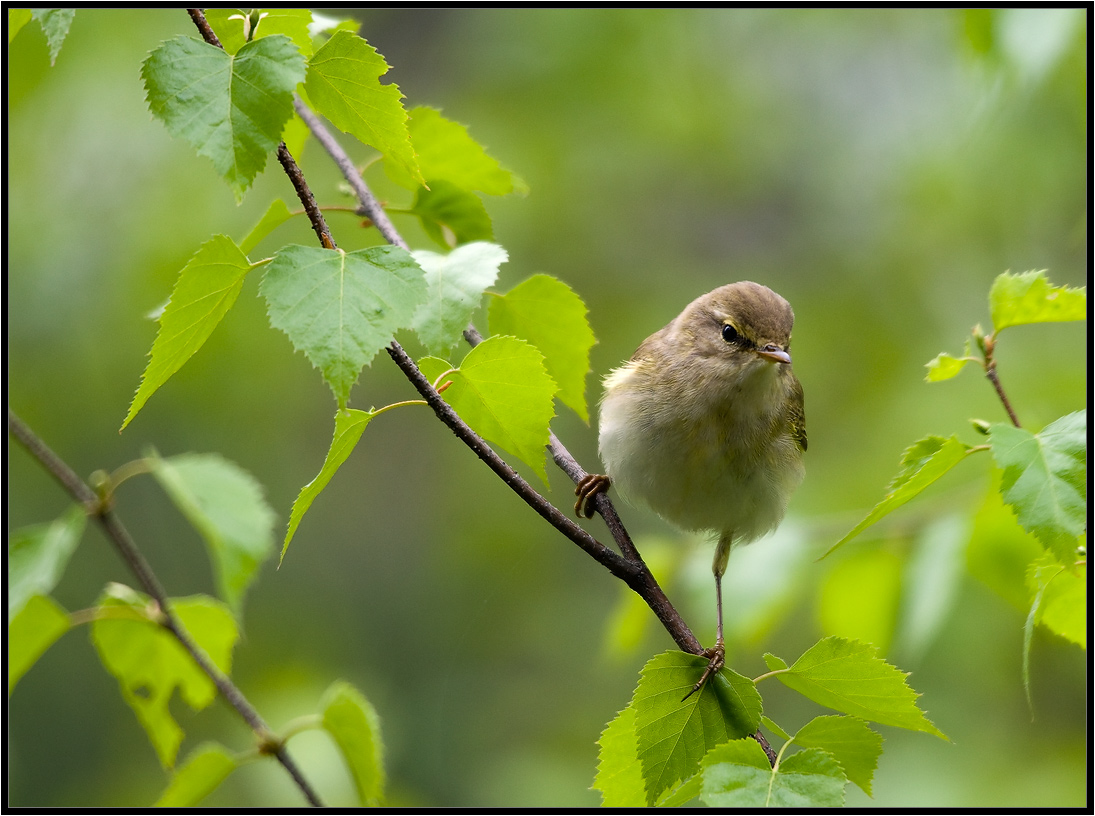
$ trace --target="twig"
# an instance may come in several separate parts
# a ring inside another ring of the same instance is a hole
[[[312,226],[318,237],[322,246],[327,249],[335,249],[336,245],[320,209],[305,180],[302,172],[283,141],[277,148],[277,156],[279,161],[294,187]]]
[[[597,505],[622,553],[622,557],[603,545],[535,490],[483,441],[438,394],[403,349],[394,341],[387,349],[388,353],[442,421],[463,441],[512,489],[533,509],[643,598],[681,649],[698,655],[704,649],[670,602],[645,564],[615,512],[609,499],[602,494],[597,497]],[[404,248],[408,246],[378,203],[350,158],[314,113],[297,99],[295,109],[330,155],[353,189],[363,210],[390,243]],[[586,474],[557,438],[551,433],[549,449],[555,461],[573,480]],[[463,333],[470,344],[474,345],[483,340],[473,325]]]
[[[758,727],[757,733],[751,735],[754,740],[757,741],[764,752],[771,766],[775,767],[777,760],[777,755],[768,742]]]
[[[209,24],[203,13],[202,9],[190,8],[187,12],[207,43],[223,49],[223,45]]]
[[[553,526],[643,597],[681,649],[696,654],[703,652],[702,647],[669,601],[644,563],[622,557],[597,540],[535,490],[479,437],[440,396],[399,344],[394,342],[386,349],[393,360],[446,426],[533,509]]]
[[[622,553],[628,560],[646,565],[617,513],[611,500],[606,493],[602,491],[595,495],[594,506],[602,516],[614,540]],[[576,484],[585,477],[587,473],[553,432],[549,432],[549,442],[548,449],[557,466]],[[473,347],[482,342],[483,338],[472,324],[462,332],[466,340]]]
[[[327,151],[353,190],[359,202],[362,213],[370,219],[384,238],[393,245],[409,250],[409,246],[395,228],[387,214],[372,195],[356,166],[315,114],[298,97],[294,95],[294,106],[297,113],[308,127],[316,139]]]
[[[260,749],[274,755],[287,770],[311,804],[318,807],[323,805],[286,750],[284,744],[270,730],[259,714],[227,676],[220,671],[200,646],[195,643],[171,609],[166,592],[113,509],[109,500],[104,501],[9,408],[8,413],[8,430],[27,450],[100,525],[146,591],[158,604],[162,618],[160,624],[175,637],[201,669],[214,683],[221,694],[239,713],[259,739]]]
[[[394,341],[386,350],[441,420],[463,441],[512,489],[546,520],[624,582],[646,602],[681,650],[694,654],[703,654],[703,647],[669,600],[646,565],[619,517],[610,498],[603,491],[595,496],[595,508],[601,515],[624,557],[620,557],[595,539],[531,487],[473,431],[463,421],[440,396],[398,343]],[[294,102],[298,114],[331,156],[354,191],[362,210],[373,222],[387,242],[408,249],[407,245],[373,195],[353,162],[318,118],[298,98]],[[549,432],[549,451],[557,466],[576,484],[587,474],[553,432]],[[759,728],[751,737],[758,742],[773,768],[778,758]],[[466,341],[474,347],[484,340],[473,324],[463,332]]]
[[[298,113],[318,141],[330,155],[355,193],[361,209],[377,227],[381,234],[388,242],[406,249],[408,245],[396,229],[360,174],[350,157],[313,112],[297,98],[294,103]],[[596,497],[595,505],[605,518],[615,541],[626,558],[642,564],[641,557],[619,519],[609,498],[602,492]],[[558,466],[576,483],[587,474],[553,433],[550,437],[549,451]],[[475,346],[483,339],[474,326],[470,325],[463,334],[470,345]]]
[[[1008,415],[1016,428],[1021,427],[1020,423],[1000,382],[997,372],[997,364],[994,356],[995,344],[995,335],[989,335],[980,342],[984,356],[984,364],[986,375],[992,384]]]
[[[335,245],[331,234],[314,198],[309,190],[297,165],[283,141],[277,147],[277,158],[290,178],[321,244],[327,249],[334,249]],[[192,8],[186,10],[205,41],[209,44],[224,49],[222,44],[205,17],[202,9]]]
[[[385,349],[441,420],[534,510],[643,598],[681,649],[694,654],[701,654],[704,649],[669,600],[646,565],[622,523],[609,497],[603,492],[596,496],[594,502],[622,553],[621,557],[595,539],[536,491],[482,440],[441,397],[398,343],[394,341]],[[298,97],[294,97],[294,106],[298,114],[332,158],[355,193],[362,210],[388,242],[404,249],[410,249],[369,189],[353,162],[318,118]],[[304,205],[314,229],[325,247],[334,248],[334,241],[298,167],[283,143],[278,148],[278,157]],[[576,483],[587,474],[554,434],[550,432],[548,448],[558,467]],[[753,736],[774,766],[775,756],[759,728]],[[472,347],[483,339],[470,323],[463,334]],[[215,42],[215,34],[211,40],[192,11],[196,23],[208,41]]]

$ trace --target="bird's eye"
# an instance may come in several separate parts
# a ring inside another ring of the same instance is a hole
[[[724,324],[722,331],[723,340],[729,343],[734,343],[739,340],[740,336],[736,329],[731,324]]]

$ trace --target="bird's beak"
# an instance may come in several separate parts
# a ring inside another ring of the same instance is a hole
[[[756,351],[759,355],[773,362],[784,364],[790,364],[792,360],[788,352],[774,344],[770,344]]]

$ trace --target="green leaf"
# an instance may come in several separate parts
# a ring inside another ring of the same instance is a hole
[[[343,409],[336,414],[334,436],[320,472],[315,478],[301,489],[293,505],[287,530],[281,553],[281,561],[283,561],[289,545],[303,517],[313,502],[325,488],[339,468],[346,460],[357,444],[366,426],[375,414],[371,412],[352,409]]]
[[[496,280],[500,265],[508,260],[508,255],[504,249],[496,244],[477,242],[459,247],[447,255],[421,250],[413,253],[414,260],[423,268],[428,291],[426,299],[415,313],[412,325],[431,355],[445,355],[456,345],[480,302],[484,290]]]
[[[804,748],[817,748],[825,751],[838,761],[846,777],[857,785],[868,795],[872,795],[871,783],[882,751],[882,737],[860,720],[845,716],[826,715],[817,717],[808,723],[795,734],[794,743]]]
[[[766,639],[809,594],[816,579],[815,534],[802,525],[784,523],[776,535],[768,539],[763,547],[735,547],[731,553],[727,570],[722,582],[724,613],[724,628],[727,640],[739,643],[755,643]],[[680,560],[680,539],[675,547]]]
[[[441,358],[426,356],[416,362],[420,370],[427,379],[438,388],[442,387],[444,383],[451,380],[447,375],[441,382],[437,382],[440,377],[444,374],[456,373],[457,369],[447,360]]]
[[[897,622],[902,590],[901,572],[902,566],[901,559],[892,552],[875,549],[861,549],[854,552],[833,566],[821,585],[818,602],[818,612],[822,633],[860,640],[873,644],[885,654],[891,642]]]
[[[762,716],[761,721],[762,726],[785,741],[788,741],[792,739],[790,735],[780,726],[767,716]]]
[[[917,693],[906,684],[906,674],[877,656],[877,650],[871,645],[830,636],[821,640],[809,649],[790,667],[778,657],[767,653],[764,658],[772,672],[786,685],[821,705],[877,723],[926,732],[947,739],[924,715],[916,705]]]
[[[747,808],[768,807],[841,807],[844,803],[844,788],[847,780],[838,762],[829,754],[819,748],[809,748],[782,759],[776,768],[772,768],[760,746],[752,739],[740,739],[717,746],[703,759],[703,782],[701,799],[710,806]]]
[[[1032,648],[1035,623],[1039,613],[1042,599],[1042,592],[1038,590],[1033,597],[1030,608],[1024,623],[1024,633],[1022,650],[1021,673],[1023,686],[1028,706],[1033,716],[1033,701],[1031,687],[1030,659]]]
[[[245,277],[252,267],[244,253],[226,236],[218,235],[203,244],[180,273],[170,299],[159,320],[160,327],[150,353],[150,359],[122,426],[122,431],[132,421],[150,397],[200,349],[235,302],[242,288]]]
[[[251,34],[252,38],[257,39],[283,33],[289,37],[305,57],[312,55],[312,41],[308,26],[312,21],[312,13],[306,9],[274,8],[257,9],[258,23]],[[206,18],[227,53],[234,54],[247,42],[252,23],[249,17],[251,9],[211,9],[205,11]]]
[[[965,41],[969,48],[979,56],[986,57],[992,55],[997,51],[995,26],[993,9],[980,8],[976,9],[966,9],[962,11],[963,32]]]
[[[718,743],[755,733],[760,721],[762,702],[751,680],[726,669],[711,677],[701,690],[685,699],[707,664],[707,658],[671,650],[656,656],[644,666],[633,698],[637,751],[644,777],[647,804],[654,804],[664,792],[687,780],[695,774],[704,755]]]
[[[524,181],[504,168],[470,137],[465,126],[447,119],[436,109],[421,106],[410,110],[408,125],[410,140],[417,155],[418,167],[432,189],[434,181],[443,181],[467,191],[477,190],[490,195],[504,195],[514,192],[525,194],[529,190]],[[387,173],[394,181],[412,190],[423,184],[421,179],[407,174],[399,164],[386,158],[385,165]]]
[[[957,512],[942,514],[929,522],[916,534],[915,549],[906,560],[902,582],[900,621],[897,637],[897,652],[914,661],[924,655],[933,641],[950,623],[955,602],[961,592],[965,570],[965,552],[970,540],[971,526],[967,509]]]
[[[305,60],[290,39],[282,35],[258,39],[243,45],[235,56],[207,43],[181,36],[163,43],[143,64],[142,73],[151,112],[163,121],[171,135],[187,139],[200,154],[208,157],[233,190],[238,202],[266,163],[267,157],[279,144],[283,128],[293,113],[292,94],[305,75]]]
[[[428,187],[418,187],[414,204],[410,211],[419,218],[424,230],[431,239],[445,247],[452,247],[475,241],[493,241],[492,223],[480,198],[474,193],[462,189],[445,180],[428,180]]]
[[[212,741],[200,744],[175,771],[170,782],[154,806],[159,807],[193,807],[217,788],[238,765],[236,758],[222,746]]]
[[[280,199],[276,199],[268,208],[260,220],[240,243],[239,248],[245,254],[249,253],[267,236],[276,228],[291,218],[292,214],[285,203]]]
[[[355,18],[331,18],[314,11],[312,11],[312,23],[308,26],[314,42],[324,42],[337,31],[344,30],[357,34],[362,22]]]
[[[332,388],[340,408],[345,407],[352,388],[362,369],[390,341],[397,330],[408,327],[427,292],[423,271],[407,251],[393,246],[378,247],[350,252],[292,245],[280,249],[270,264],[259,289],[267,300],[270,325],[285,332],[298,350],[302,350]]]
[[[37,525],[17,530],[11,534],[8,551],[8,614],[9,620],[19,615],[23,608],[34,596],[50,594],[60,580],[71,555],[79,542],[86,525],[86,511],[78,505],[71,508],[62,516],[50,524]]]
[[[650,615],[650,608],[641,597],[621,582],[616,591],[617,599],[612,610],[604,619],[601,654],[614,661],[628,660],[641,652],[647,635],[656,626],[656,619]],[[679,539],[661,536],[639,535],[635,537],[635,545],[642,554],[648,570],[664,585],[673,585],[681,563]]]
[[[526,340],[538,348],[544,356],[548,372],[559,385],[559,399],[588,423],[588,413],[585,395],[585,380],[590,367],[590,350],[596,341],[587,319],[587,309],[580,297],[564,283],[548,275],[537,274],[518,285],[504,296],[492,298],[489,307],[489,324],[492,333],[511,335]]]
[[[249,28],[250,24],[248,18],[250,10],[238,8],[207,8],[203,10],[206,20],[212,28],[225,52],[230,55],[234,55],[249,40],[244,28]]]
[[[927,369],[926,382],[937,382],[946,380],[954,377],[964,368],[966,364],[975,360],[968,357],[957,358],[947,353],[941,353],[926,364]]]
[[[557,386],[546,372],[542,356],[538,350],[521,340],[511,337],[491,337],[473,348],[450,378],[453,384],[441,395],[471,428],[486,440],[496,443],[525,462],[547,483],[545,452],[549,440],[548,427],[554,413],[552,400]]]
[[[46,37],[49,49],[51,66],[55,64],[58,55],[75,15],[75,9],[71,8],[32,9],[32,15],[39,23]]]
[[[9,697],[18,682],[48,648],[71,628],[69,615],[50,597],[38,594],[22,604],[19,612],[12,614],[9,606],[7,647],[9,684],[8,691]]]
[[[1087,595],[1086,562],[1079,564],[1073,569],[1060,565],[1050,554],[1044,554],[1030,565],[1027,575],[1027,582],[1037,606],[1036,621],[1058,635],[1086,649],[1087,639]]]
[[[335,126],[380,151],[388,162],[392,162],[410,176],[419,186],[425,183],[418,166],[407,129],[407,114],[401,102],[403,96],[395,84],[381,85],[378,78],[389,70],[389,66],[370,44],[354,33],[340,29],[314,54],[309,63],[305,89],[316,110],[328,118]]]
[[[657,801],[656,806],[668,808],[673,807],[677,808],[682,807],[701,795],[703,778],[702,773],[697,773],[678,786],[662,795]]]
[[[299,162],[311,133],[309,128],[295,111],[288,121],[282,131],[282,140],[291,156]]]
[[[32,11],[29,9],[8,9],[8,41],[9,45],[24,26],[32,20]]]
[[[218,593],[239,617],[244,595],[262,563],[270,556],[273,548],[273,528],[276,516],[265,500],[261,485],[245,470],[215,454],[185,454],[165,459],[153,455],[149,460],[154,474],[167,494],[204,539],[214,571]]]
[[[1079,535],[1085,530],[1087,514],[1087,438],[1086,409],[1062,417],[1036,434],[1001,422],[991,425],[989,435],[993,457],[1002,470],[1001,494],[1015,512],[1020,525],[1033,534],[1064,564],[1073,563]]]
[[[889,485],[886,496],[871,510],[869,514],[821,557],[825,557],[883,517],[913,498],[944,475],[973,450],[953,436],[946,439],[936,436],[928,436],[915,443],[904,452],[901,462],[901,469]]]
[[[185,702],[194,710],[204,709],[216,697],[216,687],[175,638],[164,628],[148,619],[146,610],[155,607],[148,598],[125,587],[102,598],[100,616],[92,623],[92,639],[105,668],[118,679],[123,696],[145,729],[164,767],[172,767],[184,733],[170,713],[169,704],[176,687]],[[231,651],[238,636],[236,625],[228,609],[211,598],[202,595],[172,600],[172,609],[193,640],[202,648],[217,667],[226,674],[230,671]],[[131,619],[111,616],[111,611],[127,608],[146,619]]]
[[[642,768],[638,757],[635,727],[635,708],[628,704],[606,727],[598,741],[599,748],[597,773],[592,787],[602,793],[602,807],[642,807],[646,805]]]
[[[323,726],[330,734],[338,746],[354,780],[360,803],[364,806],[377,806],[383,803],[385,776],[383,761],[384,750],[381,735],[379,718],[374,708],[363,695],[348,683],[339,681],[333,684],[323,696]]]
[[[1009,326],[1045,322],[1079,321],[1086,318],[1086,287],[1074,288],[1066,286],[1052,287],[1045,276],[1045,270],[1019,274],[1003,273],[996,278],[990,291],[989,299],[994,329],[998,333]]]
[[[1045,552],[1034,536],[1022,529],[1010,508],[1005,505],[999,489],[1002,472],[993,466],[990,484],[981,507],[975,515],[973,530],[966,547],[966,566],[970,575],[982,582],[1017,609],[1025,612],[1029,610],[1030,597],[1026,582],[1026,571],[1029,563]]]
[[[1040,621],[1054,631],[1086,648],[1086,629],[1087,607],[1085,572],[1086,562],[1078,566],[1079,575],[1058,563],[1050,554],[1044,553],[1030,564],[1027,575],[1027,581],[1033,595],[1024,626],[1021,675],[1028,706],[1033,711],[1030,662],[1035,624]]]

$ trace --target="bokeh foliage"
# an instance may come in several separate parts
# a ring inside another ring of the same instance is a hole
[[[384,57],[410,106],[438,107],[528,183],[530,194],[488,201],[495,239],[510,253],[496,286],[501,293],[540,270],[561,278],[585,300],[597,339],[586,396],[596,402],[599,378],[697,294],[734,279],[762,280],[796,306],[795,368],[805,387],[811,444],[805,481],[779,534],[736,555],[728,580],[742,587],[730,604],[731,666],[751,676],[765,672],[762,653],[797,654],[823,634],[863,638],[856,621],[888,621],[872,638],[906,670],[948,743],[888,729],[871,799],[849,788],[848,805],[1081,805],[1085,789],[1085,651],[1036,630],[1032,661],[1033,723],[1019,670],[1030,550],[980,469],[954,473],[867,538],[815,562],[874,503],[909,441],[1004,417],[990,387],[973,375],[927,387],[922,364],[989,317],[984,293],[1001,270],[1047,269],[1054,284],[1085,284],[1088,240],[1086,44],[1082,10],[997,11],[364,11],[362,32]],[[641,665],[671,644],[649,619],[629,650],[602,648],[623,590],[519,503],[426,413],[394,412],[365,439],[310,511],[280,572],[269,561],[250,593],[234,674],[275,728],[319,697],[336,676],[363,690],[385,723],[390,801],[447,805],[594,804],[595,739],[624,703]],[[207,161],[148,116],[139,65],[160,42],[194,31],[182,11],[79,11],[59,51],[31,24],[9,46],[7,350],[10,404],[83,474],[139,457],[150,444],[166,455],[216,452],[256,476],[284,523],[299,488],[316,474],[329,445],[333,399],[303,356],[269,328],[255,282],[246,281],[229,321],[117,437],[156,331],[142,316],[166,301],[179,270],[211,234],[245,235],[288,184],[269,164],[238,205]],[[127,805],[154,801],[164,787],[158,761],[84,637],[66,635],[22,681],[9,709],[11,805]],[[998,352],[1002,380],[1031,432],[1085,403],[1085,327],[1037,325]],[[153,486],[131,483],[119,492],[121,511],[175,597],[214,589],[202,543]],[[713,636],[708,544],[685,540],[650,515],[624,507],[625,519],[675,575],[667,588],[703,641]],[[8,530],[61,516],[67,501],[21,451],[9,455]],[[127,574],[95,532],[78,548],[55,596],[72,610]],[[206,804],[296,802],[275,768],[241,768]],[[355,404],[386,404],[411,394],[398,371],[378,360],[355,385]],[[197,715],[179,706],[190,752],[205,739],[246,738],[223,705]],[[320,742],[301,761],[319,785],[354,801],[353,784]],[[311,143],[300,160],[323,204],[347,204],[325,154]],[[582,462],[595,469],[595,433],[568,411],[553,426]],[[380,243],[350,215],[331,215],[332,228],[347,251]],[[781,724],[803,726],[816,714],[788,694]],[[397,224],[415,247],[432,247],[427,230],[409,215]],[[296,218],[267,247],[315,240]],[[408,192],[374,174],[380,196],[409,209]],[[569,505],[569,482],[550,472],[556,504]],[[893,587],[891,592],[853,593],[853,586]]]

